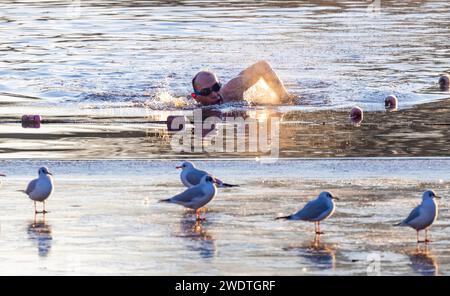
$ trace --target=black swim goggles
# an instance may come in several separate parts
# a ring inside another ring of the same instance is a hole
[[[220,91],[222,85],[220,82],[216,82],[211,88],[205,88],[199,91],[195,89],[194,90],[194,94],[198,96],[209,96],[213,91],[216,92]]]

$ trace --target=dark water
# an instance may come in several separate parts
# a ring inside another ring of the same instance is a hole
[[[183,132],[169,132],[165,124],[144,123],[163,119],[174,114],[192,116],[192,111],[175,112],[167,111],[146,111],[140,108],[114,109],[109,112],[88,109],[83,117],[70,108],[49,109],[47,119],[63,122],[71,121],[76,123],[43,124],[40,129],[22,128],[19,123],[0,124],[0,152],[3,158],[80,159],[131,159],[135,158],[156,159],[203,158],[259,158],[263,157],[286,158],[311,157],[431,157],[435,156],[446,157],[450,156],[448,148],[450,144],[450,109],[447,100],[414,106],[411,108],[394,112],[377,111],[366,113],[362,124],[358,127],[350,123],[347,111],[321,110],[312,112],[299,110],[281,111],[276,108],[259,108],[251,111],[211,112],[202,112],[206,115],[211,114],[226,119],[233,116],[244,117],[249,120],[263,120],[260,125],[269,137],[266,142],[268,151],[258,144],[257,149],[250,150],[250,144],[261,139],[255,139],[249,131],[232,130],[232,134],[227,136],[224,129],[234,126],[226,120],[222,125],[204,134],[200,132],[199,143],[180,152],[176,139],[182,135],[194,143],[195,137],[194,132],[203,129],[188,125]],[[208,151],[213,139],[223,139],[223,149]],[[270,123],[276,119],[280,121],[279,129],[270,128]],[[16,115],[4,116],[4,120],[17,120],[20,113]],[[238,150],[235,146],[240,141],[246,145],[244,151]]]

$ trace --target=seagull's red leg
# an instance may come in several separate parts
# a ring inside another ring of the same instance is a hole
[[[201,221],[205,220],[205,218],[201,218],[200,212],[201,214],[201,209],[197,209],[196,212],[196,221]]]
[[[318,230],[317,228],[316,233],[317,234],[322,234],[324,233],[320,231],[320,221],[317,221]]]
[[[431,240],[428,240],[428,236],[427,232],[428,234],[428,229],[425,229],[425,243],[431,242]]]
[[[419,237],[419,232],[420,231],[416,230],[417,243],[419,243],[420,242]]]
[[[37,212],[36,205],[36,201],[34,201],[34,203],[35,215]]]

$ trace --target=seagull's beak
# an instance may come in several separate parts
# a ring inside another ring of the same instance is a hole
[[[334,196],[332,196],[332,199],[336,200],[340,200],[338,197]]]
[[[0,176],[5,177],[6,177],[6,175],[1,173],[0,172]]]
[[[54,175],[50,172],[47,172],[47,174],[52,176]]]
[[[176,169],[182,169],[182,166],[176,166]]]
[[[434,198],[441,199],[443,197],[435,195]]]

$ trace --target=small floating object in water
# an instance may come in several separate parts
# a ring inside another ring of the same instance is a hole
[[[356,106],[351,109],[350,114],[349,116],[352,123],[358,125],[363,121],[363,112],[362,108]]]
[[[398,104],[398,100],[396,96],[394,95],[389,95],[389,96],[385,98],[385,107],[387,111],[397,111]]]
[[[42,120],[42,117],[39,115],[23,115],[21,121],[22,127],[25,128],[40,128]]]
[[[450,75],[448,74],[442,74],[439,79],[439,83],[438,81],[441,90],[449,90],[450,80]]]
[[[82,121],[60,120],[43,120],[42,115],[23,115],[20,122],[23,128],[40,128],[42,124],[96,124],[89,122]],[[166,124],[168,131],[180,131],[184,129],[186,124],[186,120],[185,116],[177,116],[169,115],[166,121],[146,121],[141,123]],[[5,121],[7,122],[0,122],[1,123],[18,123],[18,121],[9,121],[11,122]],[[131,121],[126,123],[136,123]]]

